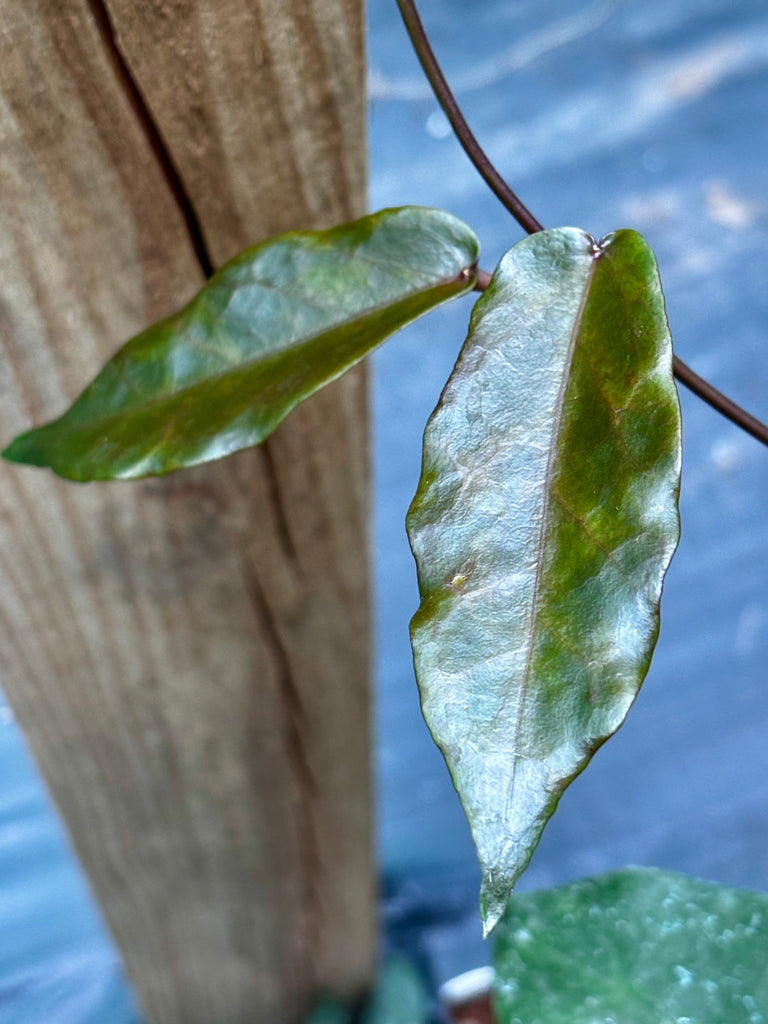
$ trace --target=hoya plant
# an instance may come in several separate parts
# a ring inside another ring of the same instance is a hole
[[[422,597],[410,629],[424,718],[447,763],[470,826],[482,873],[480,904],[484,933],[497,929],[498,1018],[504,1023],[608,1020],[757,1023],[768,1004],[768,899],[653,871],[621,873],[536,895],[511,896],[564,790],[623,722],[646,675],[658,632],[662,582],[678,541],[681,432],[676,376],[765,443],[768,429],[712,389],[674,356],[656,260],[642,236],[624,227],[599,240],[575,227],[543,228],[498,175],[470,132],[441,74],[411,0],[397,1],[438,100],[479,172],[527,233],[489,273],[480,268],[480,244],[472,228],[446,211],[417,207],[391,208],[325,231],[288,233],[259,243],[220,268],[188,306],[127,342],[61,417],[16,437],[3,452],[8,460],[49,468],[72,481],[128,480],[182,470],[261,443],[296,406],[356,364],[405,324],[466,292],[479,291],[463,346],[425,431],[421,478],[406,520]],[[364,1020],[413,1023],[428,1012],[419,986],[384,978]],[[348,1021],[345,1009],[323,1002],[313,1021]]]

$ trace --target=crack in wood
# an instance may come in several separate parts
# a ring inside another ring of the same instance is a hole
[[[157,161],[185,224],[190,241],[201,269],[207,279],[211,277],[214,271],[213,263],[206,243],[202,226],[180,172],[176,166],[169,148],[126,59],[120,49],[110,14],[105,0],[86,0],[117,80],[124,92]]]
[[[302,974],[303,979],[317,979],[316,959],[322,937],[323,905],[321,896],[323,871],[317,803],[319,788],[309,759],[308,744],[309,719],[290,662],[290,657],[264,590],[253,566],[245,561],[244,576],[246,591],[260,627],[261,635],[271,651],[283,728],[283,744],[290,774],[296,785],[298,796],[296,821],[303,880],[302,904],[306,922],[303,945],[307,961]]]
[[[283,495],[276,463],[270,440],[268,439],[259,446],[270,502],[274,510],[275,518],[275,528],[279,542],[285,555],[296,569],[299,577],[303,579],[304,575],[297,547],[294,541]]]

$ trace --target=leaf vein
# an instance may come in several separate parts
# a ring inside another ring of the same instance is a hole
[[[577,512],[570,505],[563,497],[559,490],[552,488],[552,496],[566,513],[576,524],[580,526],[585,534],[594,544],[608,560],[614,561],[614,553],[602,543],[589,526],[583,517]]]
[[[533,639],[537,617],[540,612],[540,593],[543,574],[543,555],[549,523],[549,503],[553,488],[553,480],[556,458],[556,443],[562,423],[566,394],[570,376],[570,372],[598,259],[593,257],[584,285],[584,289],[574,321],[564,364],[562,379],[556,403],[544,480],[540,530],[536,550],[536,566],[528,629],[528,640],[525,663],[520,684],[516,719],[513,734],[513,750],[518,748],[523,722],[523,718],[529,689],[533,659]],[[513,764],[509,787],[510,792],[514,792],[517,773],[517,760]],[[504,701],[494,717],[494,724],[504,707]]]

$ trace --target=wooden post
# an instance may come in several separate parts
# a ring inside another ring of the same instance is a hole
[[[374,931],[369,760],[367,470],[364,376],[355,372],[296,411],[264,448],[159,480],[86,486],[64,483],[48,473],[4,464],[0,470],[0,650],[2,681],[124,956],[143,1009],[154,1024],[296,1024],[320,986],[354,996],[370,978]],[[0,428],[3,440],[62,411],[120,342],[185,301],[201,285],[207,261],[216,266],[243,247],[283,229],[329,225],[363,212],[365,179],[362,14],[357,0],[32,0],[5,6],[0,40]]]

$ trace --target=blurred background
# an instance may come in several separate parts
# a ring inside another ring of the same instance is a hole
[[[659,260],[676,350],[692,367],[765,421],[768,417],[768,10],[763,0],[538,0],[421,0],[420,10],[439,58],[471,125],[501,172],[545,226],[574,225],[600,236],[620,226],[645,233]],[[627,723],[566,793],[523,880],[523,888],[547,886],[629,864],[656,865],[735,885],[768,889],[768,679],[768,451],[683,390],[684,452],[682,503],[683,539],[665,586],[660,639],[651,671]],[[402,523],[418,479],[422,429],[461,346],[473,298],[468,296],[411,327],[373,357],[374,553],[376,586],[376,748],[382,912],[389,944],[413,952],[436,982],[489,960],[477,917],[478,872],[469,834],[445,767],[420,717],[408,642],[407,623],[417,604],[415,574]],[[127,1024],[137,1019],[117,961],[5,702],[0,698],[0,1024]],[[488,270],[523,233],[481,182],[451,134],[412,55],[393,0],[368,0],[370,82],[370,208],[416,203],[444,207],[473,225],[482,241],[481,266]]]

